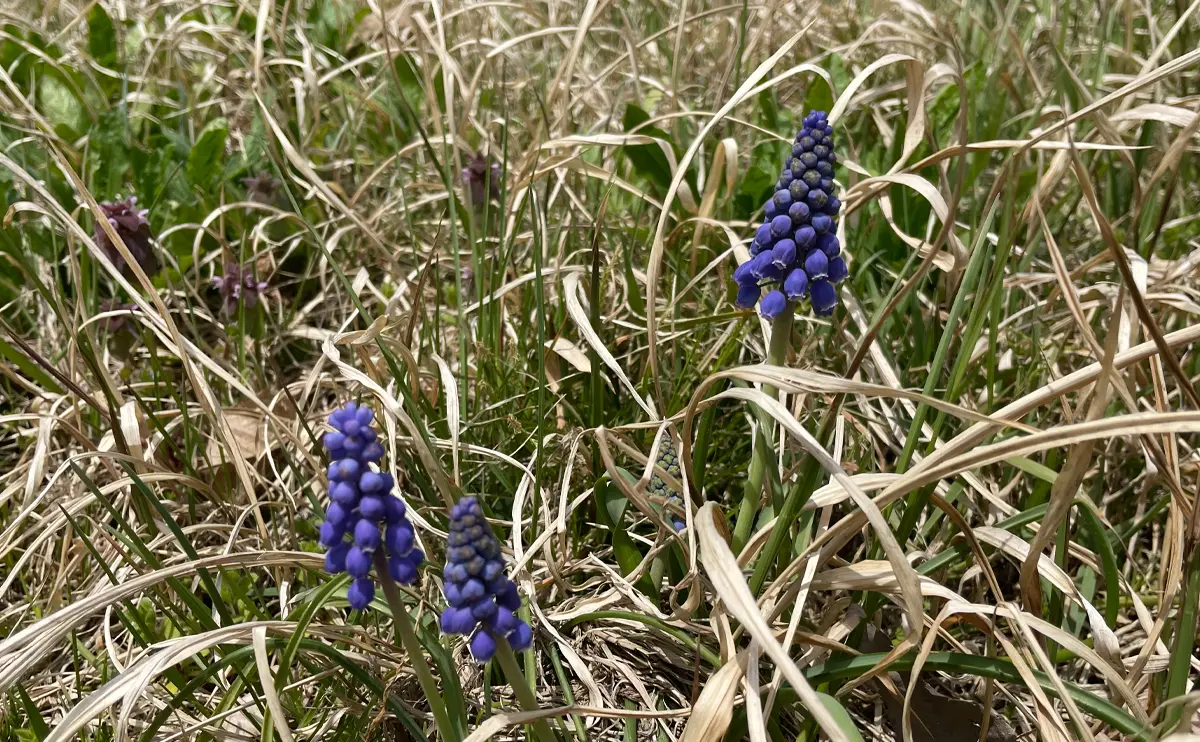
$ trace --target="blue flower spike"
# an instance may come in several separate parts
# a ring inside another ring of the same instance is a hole
[[[468,636],[469,651],[477,662],[484,663],[494,657],[499,639],[506,639],[515,651],[528,649],[532,642],[532,633],[529,626],[516,615],[522,603],[515,583],[504,574],[505,566],[499,542],[492,532],[475,497],[464,497],[451,508],[446,563],[444,569],[445,593],[448,605],[441,615],[442,633]]]
[[[758,302],[760,314],[769,320],[794,309],[795,305],[807,297],[816,315],[829,316],[838,304],[836,285],[849,275],[837,235],[837,216],[841,208],[833,178],[838,160],[834,149],[833,130],[824,111],[813,111],[806,116],[776,186],[776,192],[764,207],[765,220],[757,230],[750,248],[752,259],[733,274],[738,286],[736,305],[748,309]]]
[[[382,549],[386,557],[391,577],[398,583],[409,584],[415,581],[425,554],[414,547],[414,530],[406,515],[406,508],[402,500],[392,493],[395,483],[391,474],[372,469],[372,464],[378,466],[385,452],[372,425],[374,414],[370,407],[350,401],[330,414],[329,423],[333,430],[325,434],[323,441],[331,460],[328,470],[330,503],[326,511],[326,518],[320,529],[319,543],[327,549],[325,568],[331,574],[347,572],[353,579],[346,595],[351,607],[361,611],[367,608],[375,597],[375,584],[370,575],[375,554]]]
[[[677,480],[681,480],[681,470],[678,455],[674,445],[670,440],[665,440],[660,443],[656,464]],[[651,478],[648,489],[651,494],[661,497],[678,506],[682,507],[682,499],[680,493],[664,481],[658,474],[654,474]],[[672,525],[677,532],[683,531],[686,527],[686,522],[673,512],[668,512],[667,516]]]

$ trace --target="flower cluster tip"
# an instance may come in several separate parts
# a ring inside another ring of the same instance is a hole
[[[486,662],[494,656],[499,639],[506,639],[514,650],[528,649],[532,642],[532,632],[528,624],[517,616],[521,601],[515,583],[504,574],[505,566],[499,543],[487,523],[481,507],[475,497],[464,497],[451,509],[446,564],[444,568],[445,592],[448,604],[440,619],[443,633],[468,636],[471,655],[479,662]]]
[[[849,275],[837,235],[837,217],[841,207],[833,178],[837,161],[832,135],[834,131],[824,111],[814,111],[807,115],[796,137],[772,197],[764,206],[764,223],[757,229],[750,248],[751,259],[739,266],[734,275],[738,288],[736,303],[743,308],[752,308],[757,302],[763,317],[773,319],[806,297],[817,315],[829,316],[838,303],[836,285]],[[770,289],[759,301],[763,287]]]
[[[331,460],[328,471],[330,503],[319,536],[319,543],[327,549],[325,568],[332,574],[346,572],[353,578],[347,596],[351,607],[364,610],[374,598],[375,586],[370,574],[375,554],[382,548],[390,577],[399,584],[410,584],[415,581],[425,553],[414,546],[415,533],[408,519],[404,502],[392,493],[395,483],[391,474],[376,470],[385,452],[371,424],[375,415],[369,406],[349,402],[329,415],[329,423],[333,430],[325,434],[323,441]]]

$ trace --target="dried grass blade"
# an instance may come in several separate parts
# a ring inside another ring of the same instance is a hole
[[[695,520],[700,546],[700,561],[713,583],[715,589],[729,611],[761,645],[766,653],[780,668],[799,696],[800,701],[832,742],[851,742],[821,701],[803,674],[777,641],[759,610],[734,556],[717,529],[715,518],[716,504],[709,502],[700,510]]]

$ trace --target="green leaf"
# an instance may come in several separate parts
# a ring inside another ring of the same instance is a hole
[[[773,174],[764,168],[762,164],[755,164],[749,168],[739,183],[737,192],[734,197],[735,214],[742,218],[748,219],[773,194],[778,174]]]
[[[47,120],[52,124],[56,131],[62,128],[67,129],[66,134],[72,138],[78,134],[84,125],[85,114],[82,105],[69,85],[56,72],[47,72],[41,76],[38,85],[38,95],[39,107]]]
[[[1120,606],[1120,592],[1119,569],[1112,544],[1104,530],[1101,520],[1094,511],[1095,507],[1092,501],[1080,498],[1076,501],[1081,523],[1091,542],[1092,548],[1101,559],[1106,591],[1104,616],[1108,627],[1116,629]]]
[[[98,119],[89,129],[88,138],[90,145],[87,152],[87,166],[92,175],[92,180],[104,195],[119,196],[127,184],[127,178],[132,166],[131,153],[137,151],[126,144],[125,135],[128,122],[123,108],[118,107],[109,110],[101,114]],[[135,174],[140,178],[141,174],[140,168]]]
[[[1057,476],[1057,472],[1042,464],[1023,456],[1015,456],[1007,459],[1005,461],[1020,470],[1032,475],[1045,482],[1052,484],[1056,481]]]
[[[619,524],[622,519],[628,503],[627,499],[622,496],[610,498],[606,502],[606,510],[612,523]],[[617,471],[625,481],[631,485],[635,485],[640,479],[623,467],[617,466]]]
[[[863,742],[863,738],[849,714],[836,698],[827,694],[818,692],[817,696],[833,717],[839,729],[853,742]]]
[[[339,48],[339,41],[352,37],[356,22],[355,3],[346,3],[330,0],[321,0],[313,5],[308,16],[309,20],[314,26],[313,31],[317,39],[324,45],[335,48]]]
[[[761,119],[764,127],[773,130],[777,130],[779,123],[779,112],[772,89],[763,89],[758,96],[758,100],[762,115]]]
[[[645,314],[645,303],[641,291],[641,285],[637,282],[633,267],[632,250],[627,249],[624,251],[625,261],[625,272],[626,284],[628,288],[628,299],[631,309],[639,316]]]
[[[44,389],[57,394],[63,394],[61,387],[35,362],[15,347],[0,337],[0,356],[14,365],[23,373]]]
[[[672,177],[670,166],[666,156],[659,145],[655,144],[626,146],[625,151],[637,172],[652,181],[662,190],[669,188]],[[626,132],[632,132],[643,135],[657,138],[670,142],[670,137],[666,132],[654,126],[643,126],[650,118],[649,114],[638,105],[628,104],[623,117],[623,127]]]
[[[807,89],[803,107],[806,112],[816,110],[828,111],[832,109],[834,102],[833,92],[828,83],[822,78],[814,75]]]
[[[50,730],[36,705],[21,684],[16,684],[15,691],[24,709],[32,731],[38,741],[43,740],[48,736]]]
[[[628,501],[615,485],[607,481],[600,481],[597,486],[597,492],[611,528],[613,549],[622,574],[630,574],[641,562],[643,555],[622,523]],[[618,473],[628,481],[634,482],[638,481],[629,473],[618,466]]]
[[[416,64],[408,54],[399,54],[394,61],[393,65],[400,86],[401,92],[409,105],[414,110],[421,110],[424,94],[420,74]]]
[[[88,49],[92,58],[104,67],[115,67],[117,62],[117,44],[115,26],[101,3],[95,3],[87,15],[88,31]]]
[[[187,166],[190,179],[197,184],[208,185],[221,170],[224,153],[224,147],[229,131],[227,119],[217,118],[207,124],[189,153]]]
[[[698,645],[695,637],[688,632],[670,625],[660,619],[642,613],[620,610],[600,610],[579,615],[572,617],[563,627],[568,628],[584,623],[612,619],[636,622],[657,630],[671,636],[690,649],[698,652],[701,658],[714,668],[718,668],[724,664],[720,656],[702,643]]]

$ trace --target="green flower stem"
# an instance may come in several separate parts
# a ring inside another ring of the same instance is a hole
[[[1190,672],[1190,662],[1195,646],[1197,619],[1197,605],[1200,601],[1200,547],[1194,545],[1189,559],[1186,586],[1182,596],[1176,624],[1166,686],[1165,700],[1175,699],[1189,692]],[[1168,733],[1178,725],[1181,720],[1183,705],[1175,705],[1165,712],[1166,723],[1164,730]],[[1190,730],[1190,724],[1185,723],[1182,728],[1174,730],[1181,733]]]
[[[401,600],[398,587],[390,576],[386,559],[381,549],[376,549],[374,555],[374,564],[389,607],[393,616],[397,642],[405,649],[427,699],[437,727],[442,739],[451,742],[459,742],[461,738],[459,726],[451,722],[441,692],[428,664],[422,647],[406,609]]]
[[[660,591],[665,574],[666,564],[666,552],[664,549],[654,560],[651,565],[649,573],[650,582],[654,587],[655,591]]]
[[[514,653],[507,640],[501,637],[496,638],[497,647],[495,657],[499,663],[523,710],[528,711],[537,711],[540,707],[536,698],[527,680],[518,663]],[[534,731],[540,742],[558,742],[558,739],[544,718],[533,722]]]
[[[763,488],[763,482],[772,458],[766,449],[772,439],[769,429],[760,424],[761,435],[754,450],[750,469],[734,531],[734,552],[739,552],[748,540],[757,516]],[[784,366],[789,351],[794,315],[794,308],[789,301],[786,309],[773,320],[771,338],[765,362],[770,365]],[[764,385],[763,392],[774,399],[779,391],[771,385]]]

